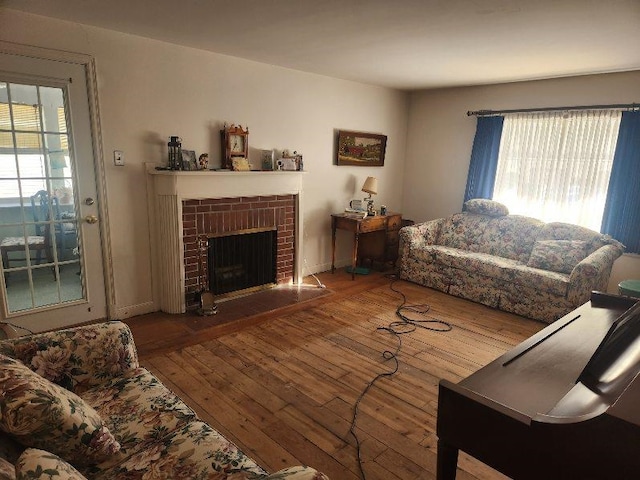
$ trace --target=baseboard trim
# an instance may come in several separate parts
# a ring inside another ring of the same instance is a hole
[[[141,304],[119,307],[117,306],[112,310],[115,314],[111,320],[120,320],[136,316],[154,312],[159,310],[154,301],[142,303]]]

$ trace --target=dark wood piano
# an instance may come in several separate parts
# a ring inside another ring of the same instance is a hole
[[[590,301],[552,324],[501,357],[457,384],[442,379],[439,389],[437,429],[438,441],[437,479],[455,479],[458,451],[462,450],[508,476],[518,479],[589,478],[615,479],[640,478],[640,377],[636,377],[640,369],[640,300],[594,292]]]

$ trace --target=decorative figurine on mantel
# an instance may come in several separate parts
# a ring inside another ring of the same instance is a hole
[[[198,161],[199,169],[202,170],[208,170],[208,161],[209,163],[208,157],[208,153],[204,153],[199,156]]]

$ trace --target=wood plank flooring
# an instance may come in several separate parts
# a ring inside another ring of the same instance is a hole
[[[379,273],[357,277],[354,282],[346,272],[318,275],[332,294],[219,325],[190,327],[192,322],[183,316],[153,314],[127,320],[134,333],[142,364],[151,370],[201,416],[270,472],[295,464],[308,464],[326,473],[333,480],[360,479],[355,440],[349,433],[355,403],[363,390],[378,374],[393,370],[394,362],[383,357],[383,351],[396,351],[399,338],[380,328],[397,319],[395,312],[403,297],[390,289],[390,280]],[[427,317],[443,320],[454,326],[448,333],[420,329],[401,336],[398,373],[378,381],[361,401],[355,430],[360,440],[364,471],[368,480],[435,479],[437,388],[439,379],[460,380],[543,328],[543,324],[493,309],[399,280],[392,287],[404,293],[408,304],[429,304]],[[462,452],[459,463],[458,479],[495,479],[504,477]]]

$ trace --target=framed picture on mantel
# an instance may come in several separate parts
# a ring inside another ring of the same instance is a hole
[[[367,166],[384,166],[387,136],[378,134],[339,130],[338,135],[336,153],[336,164],[340,166],[344,165]]]

